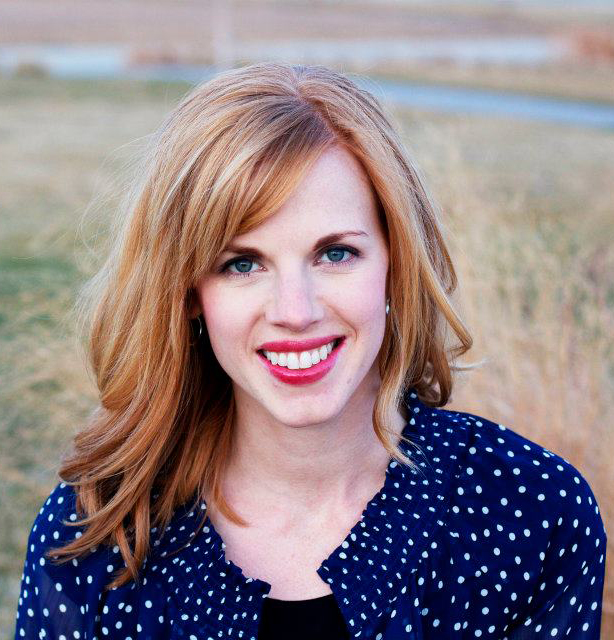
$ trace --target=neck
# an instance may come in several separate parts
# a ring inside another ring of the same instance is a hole
[[[233,436],[233,451],[224,482],[224,492],[233,506],[251,511],[249,505],[257,505],[258,511],[266,513],[267,509],[288,514],[321,513],[355,504],[371,497],[383,484],[390,456],[375,434],[371,418],[375,401],[375,395],[356,402],[351,402],[334,421],[311,426],[289,427],[238,404]],[[392,428],[399,436],[407,422],[399,410]]]

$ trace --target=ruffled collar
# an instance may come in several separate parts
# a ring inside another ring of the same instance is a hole
[[[464,444],[459,432],[452,439],[438,432],[437,411],[423,404],[412,389],[403,399],[410,417],[403,432],[416,447],[401,442],[401,447],[418,466],[418,471],[391,460],[386,470],[384,485],[371,499],[346,537],[317,570],[318,575],[329,584],[353,637],[367,637],[379,618],[391,607],[408,582],[408,574],[417,572],[417,566],[428,554],[427,546],[438,517],[443,514],[456,462],[458,448]],[[178,510],[161,540],[155,541],[152,553],[159,560],[167,559],[184,577],[174,585],[177,601],[189,617],[197,619],[205,610],[220,621],[220,628],[242,631],[250,638],[256,637],[261,605],[272,585],[262,580],[245,576],[240,568],[225,557],[225,544],[208,517],[201,529],[197,531],[206,504],[202,502],[195,506],[184,506]]]

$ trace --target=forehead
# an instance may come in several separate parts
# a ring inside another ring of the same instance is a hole
[[[245,240],[265,239],[276,235],[295,236],[297,241],[304,237],[311,237],[322,232],[360,228],[370,234],[374,232],[378,222],[377,213],[377,200],[370,181],[361,164],[351,152],[340,146],[335,146],[324,151],[277,212],[256,228],[247,233],[236,237]]]

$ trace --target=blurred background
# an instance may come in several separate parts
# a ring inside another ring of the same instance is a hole
[[[507,426],[571,461],[593,486],[609,534],[614,523],[614,242],[614,2],[547,0],[466,1],[236,0],[0,0],[0,453],[0,637],[12,637],[27,537],[38,509],[57,481],[58,460],[96,401],[95,388],[86,371],[70,311],[77,289],[100,263],[109,213],[117,206],[121,184],[147,138],[190,87],[220,70],[261,60],[322,63],[349,74],[377,95],[394,117],[440,208],[460,281],[456,302],[476,341],[468,360],[487,359],[483,368],[459,378],[449,408],[480,414]],[[609,544],[602,635],[614,639],[614,559]]]

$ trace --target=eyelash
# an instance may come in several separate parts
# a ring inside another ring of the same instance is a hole
[[[332,245],[321,250],[320,255],[327,253],[334,250],[340,250],[349,252],[352,256],[350,259],[337,262],[331,262],[328,264],[344,266],[352,262],[361,255],[360,251],[351,247],[342,245]],[[228,271],[228,268],[232,265],[243,260],[248,260],[252,262],[257,262],[255,256],[245,255],[233,259],[227,262],[219,269],[218,273],[224,273],[231,277],[251,277],[256,272],[233,273]]]

